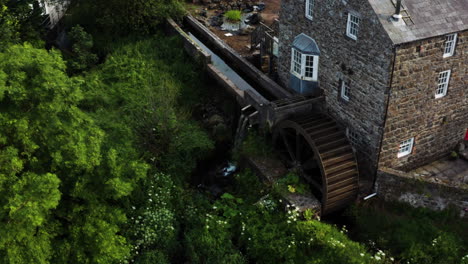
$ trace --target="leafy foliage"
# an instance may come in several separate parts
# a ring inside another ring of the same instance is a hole
[[[111,261],[128,252],[124,238],[118,235],[119,224],[126,220],[122,211],[114,205],[118,198],[129,194],[138,179],[145,177],[148,166],[123,151],[117,154],[112,148],[120,142],[107,142],[103,131],[97,126],[91,117],[77,107],[82,97],[82,92],[79,88],[81,79],[69,79],[65,73],[65,65],[58,52],[33,48],[29,45],[11,47],[4,53],[0,53],[0,74],[2,82],[0,96],[2,106],[0,136],[2,147],[0,173],[3,206],[0,215],[3,221],[11,223],[0,227],[8,235],[2,236],[0,244],[0,256],[4,263],[26,263],[31,259],[36,259],[38,263],[45,263],[55,255],[60,257],[65,262]],[[61,246],[56,247],[55,253],[51,252],[51,246],[56,243]]]
[[[89,68],[97,63],[98,59],[97,55],[92,52],[93,44],[93,40],[92,36],[85,31],[80,25],[72,27],[68,35],[72,43],[72,51],[73,53],[69,62],[70,71],[75,73],[80,72]]]
[[[303,181],[297,174],[293,172],[290,172],[281,178],[277,181],[276,182],[274,186],[275,190],[281,194],[295,193],[302,194],[311,193],[309,186],[303,182]]]
[[[178,0],[135,0],[131,1],[125,0],[87,0],[81,2],[72,9],[74,16],[72,20],[74,24],[79,24],[90,30],[94,30],[96,34],[107,34],[121,36],[127,36],[136,33],[143,35],[147,35],[156,32],[161,23],[168,17],[178,18],[184,13],[182,1]]]
[[[10,12],[5,0],[1,0],[0,3],[0,51],[4,49],[7,45],[8,43],[12,43],[18,39],[18,34],[17,29],[18,25],[18,21],[15,17],[14,18]]]

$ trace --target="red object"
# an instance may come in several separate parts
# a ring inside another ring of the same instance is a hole
[[[467,132],[466,132],[464,140],[468,141],[468,130],[467,128]]]

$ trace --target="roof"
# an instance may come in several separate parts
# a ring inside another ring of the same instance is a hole
[[[320,51],[315,41],[315,40],[303,33],[302,33],[297,36],[296,36],[292,45],[292,47],[300,51],[302,52],[300,53],[315,55],[320,55]]]
[[[399,44],[432,37],[463,31],[468,29],[468,0],[402,0],[403,9],[406,9],[411,19],[404,19],[397,23],[389,19],[395,13],[395,7],[391,0],[368,0],[374,10],[387,33],[394,44]],[[401,15],[406,16],[404,12]]]

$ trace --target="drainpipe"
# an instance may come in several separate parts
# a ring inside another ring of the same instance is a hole
[[[397,0],[396,4],[396,8],[395,12],[392,16],[392,17],[395,21],[399,21],[402,17],[401,12],[401,1],[403,0]]]
[[[387,90],[388,92],[387,98],[386,101],[386,108],[384,113],[384,117],[383,121],[384,121],[382,129],[381,138],[379,144],[379,150],[377,155],[377,159],[376,170],[374,176],[373,184],[372,189],[375,190],[377,179],[380,160],[383,145],[383,141],[385,133],[385,129],[387,122],[388,113],[393,81],[395,68],[396,60],[396,55],[398,48],[398,46],[394,46],[393,49],[393,58],[391,68],[390,82]]]

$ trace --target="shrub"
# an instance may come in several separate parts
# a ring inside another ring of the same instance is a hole
[[[87,69],[96,64],[98,60],[97,54],[92,53],[93,44],[93,40],[92,36],[85,31],[79,24],[70,30],[69,35],[70,39],[72,43],[72,51],[73,53],[69,61],[69,67],[72,73],[77,73]]]
[[[282,194],[295,193],[302,194],[311,193],[310,190],[309,186],[303,182],[303,181],[297,174],[293,172],[290,172],[285,176],[281,178],[275,183],[274,188],[278,193]]]
[[[239,10],[228,10],[224,15],[224,16],[228,21],[233,22],[240,22],[241,20],[241,11]]]

